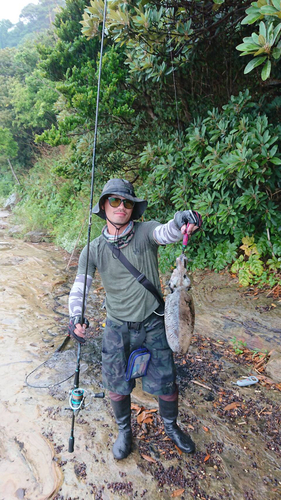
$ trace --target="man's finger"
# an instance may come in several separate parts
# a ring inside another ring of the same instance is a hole
[[[187,233],[190,234],[191,234],[196,231],[199,227],[195,225],[191,224],[193,225],[189,225],[192,226],[191,232],[189,232],[189,228],[190,229],[189,227]]]
[[[76,324],[76,328],[74,329],[74,333],[78,335],[79,336],[84,337],[85,335],[86,325],[83,325],[83,328],[80,324]]]
[[[195,229],[196,226],[193,224],[188,224],[187,226],[186,233],[189,235],[191,235]]]

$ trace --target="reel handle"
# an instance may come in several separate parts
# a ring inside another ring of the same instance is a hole
[[[189,224],[188,222],[187,225],[185,232],[183,236],[182,247],[182,252],[184,253],[185,250],[187,246],[189,238],[189,237],[191,235],[187,234],[187,231]]]
[[[103,398],[105,397],[105,393],[103,392],[99,392],[101,393],[94,393],[93,396],[95,398]]]
[[[183,239],[183,245],[186,246],[188,242],[189,236],[187,233],[185,233]]]

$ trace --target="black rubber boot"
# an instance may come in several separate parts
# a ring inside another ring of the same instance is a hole
[[[130,396],[126,396],[126,398],[120,401],[115,401],[111,400],[111,404],[113,409],[116,421],[118,425],[119,431],[118,437],[113,446],[113,454],[115,459],[120,460],[124,459],[130,454],[132,445],[131,417],[131,401]]]
[[[178,400],[174,401],[166,401],[160,398],[159,399],[159,406],[160,414],[163,420],[164,424],[165,431],[168,436],[176,445],[179,449],[185,453],[191,453],[195,451],[195,445],[190,436],[186,434],[179,428],[177,424],[178,408]]]

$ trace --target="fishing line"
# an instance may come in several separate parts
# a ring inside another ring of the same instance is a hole
[[[172,69],[173,81],[174,93],[176,110],[177,122],[178,132],[180,145],[182,146],[181,135],[180,124],[178,108],[177,94],[176,81],[175,73],[174,60],[172,42],[170,28],[168,28],[168,34],[169,48],[171,63]],[[166,3],[166,8],[168,11],[168,6]]]
[[[84,317],[85,303],[87,283],[87,275],[89,259],[89,251],[92,220],[93,196],[94,191],[95,171],[96,151],[97,137],[98,121],[99,103],[100,97],[101,75],[102,66],[103,50],[104,40],[105,26],[107,7],[107,0],[105,0],[104,5],[102,33],[100,52],[99,70],[97,91],[95,120],[94,137],[93,151],[92,162],[91,185],[90,203],[89,214],[88,232],[87,243],[87,254],[86,259],[85,274],[83,294],[82,307],[81,315],[82,321]]]
[[[95,172],[96,150],[97,138],[98,118],[100,91],[102,64],[104,39],[107,5],[107,0],[104,0],[104,6],[102,30],[99,67],[97,93],[96,106],[95,123],[94,138],[92,162],[91,185],[89,217],[87,242],[86,259],[83,294],[81,313],[81,323],[84,324],[84,316],[87,282],[87,276],[89,260],[89,254],[90,240],[92,221],[93,197],[94,190]],[[71,430],[69,440],[68,450],[71,454],[74,450],[74,430],[75,416],[83,406],[85,398],[84,390],[79,387],[80,362],[81,352],[81,343],[78,341],[77,354],[77,361],[74,379],[74,383],[70,398],[71,403],[70,408],[72,411],[72,419]],[[94,394],[94,397],[101,398],[105,397],[103,392],[101,393]],[[77,400],[77,395],[78,397],[78,403]]]
[[[85,272],[85,276],[83,290],[82,308],[81,313],[81,318],[85,317],[84,316],[87,281],[87,275],[89,260],[89,251],[91,231],[94,186],[95,174],[96,149],[97,141],[98,117],[100,93],[102,63],[104,39],[106,15],[107,9],[107,0],[105,0],[104,7],[100,53],[99,68],[98,79],[95,120],[94,138],[92,162],[91,185],[89,216],[87,243],[87,248]],[[59,385],[68,380],[75,374],[74,387],[73,391],[77,390],[79,385],[81,343],[78,343],[77,362],[76,370],[71,375],[57,383],[46,385],[34,385],[29,383],[28,380],[31,375],[49,362],[56,353],[62,352],[70,340],[70,336],[68,335],[57,349],[54,354],[27,375],[25,381],[29,387],[38,388],[50,388]],[[57,311],[55,312],[62,316],[68,316]]]

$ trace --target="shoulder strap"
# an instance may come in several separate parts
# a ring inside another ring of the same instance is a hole
[[[147,279],[145,275],[138,270],[132,265],[121,251],[121,250],[116,247],[107,241],[106,240],[106,244],[107,244],[114,254],[136,279],[136,280],[152,293],[159,303],[163,308],[165,303],[163,299],[154,285]]]

